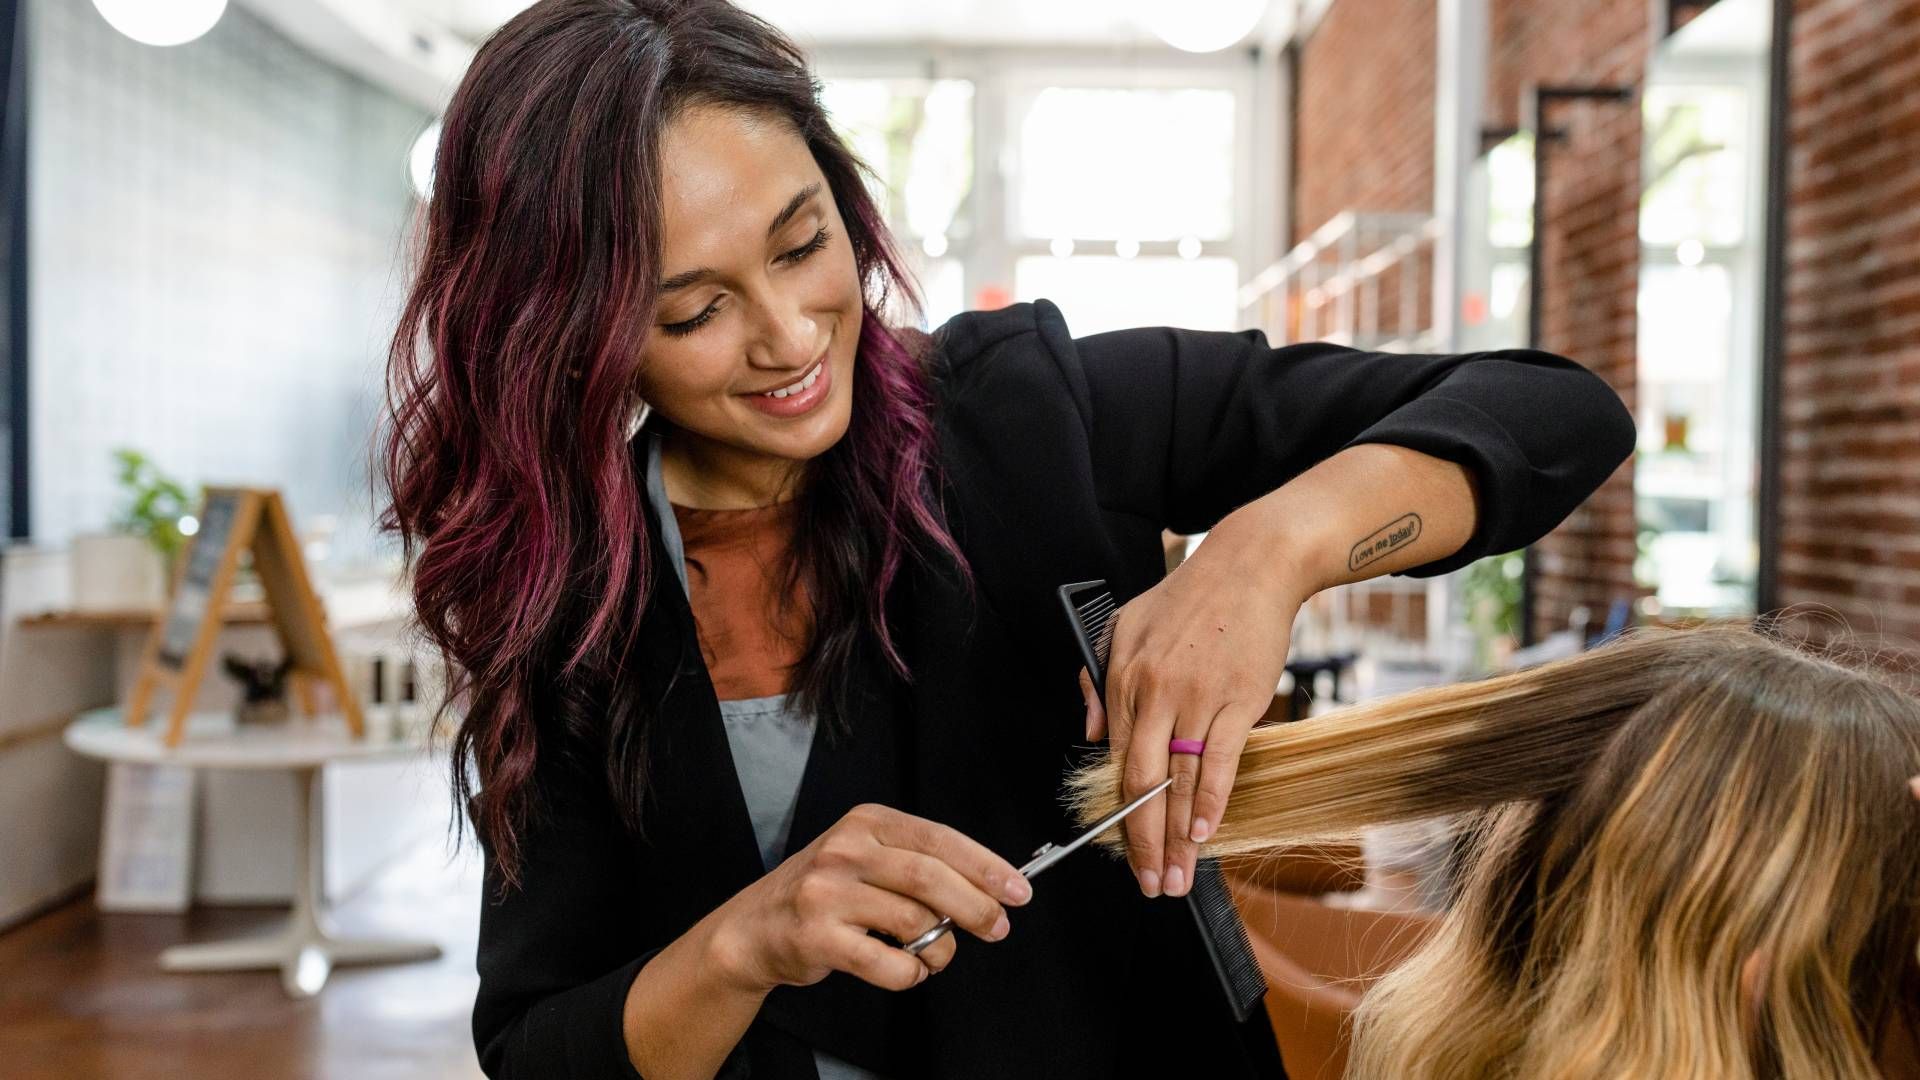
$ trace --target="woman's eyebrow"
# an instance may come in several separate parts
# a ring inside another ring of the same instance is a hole
[[[815,182],[798,191],[774,217],[767,230],[769,240],[812,199],[820,192],[821,183]],[[710,267],[702,267],[676,274],[663,280],[656,291],[662,294],[692,286],[718,273]]]

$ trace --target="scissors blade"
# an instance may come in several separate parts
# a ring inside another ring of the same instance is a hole
[[[1021,873],[1030,879],[1112,827],[1148,801],[1165,790],[1173,781],[1169,777],[1125,806],[1112,813],[1072,840],[1061,846],[1047,845],[1027,864],[1021,868]]]

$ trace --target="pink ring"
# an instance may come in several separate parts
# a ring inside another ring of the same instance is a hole
[[[1182,754],[1191,754],[1198,755],[1203,753],[1205,744],[1203,740],[1175,738],[1169,741],[1169,753]]]

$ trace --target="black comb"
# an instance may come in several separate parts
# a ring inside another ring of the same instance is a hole
[[[1202,855],[1196,863],[1193,881],[1186,898],[1229,1006],[1237,1022],[1246,1023],[1267,990],[1267,983],[1216,860]],[[1071,625],[1096,693],[1105,706],[1105,670],[1112,643],[1112,620],[1119,607],[1103,579],[1063,585],[1057,591]]]

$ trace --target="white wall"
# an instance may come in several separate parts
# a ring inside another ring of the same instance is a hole
[[[171,49],[144,47],[112,31],[87,0],[27,0],[30,90],[29,199],[31,486],[34,539],[46,555],[9,554],[0,634],[0,927],[83,884],[93,873],[102,797],[101,766],[68,753],[57,736],[63,718],[115,700],[117,643],[112,631],[19,631],[10,615],[64,605],[65,564],[57,550],[76,532],[102,528],[118,505],[109,451],[125,444],[145,451],[184,482],[254,483],[283,489],[301,530],[325,514],[340,518],[331,575],[373,552],[366,453],[381,397],[384,347],[403,279],[397,256],[412,203],[405,157],[427,114],[307,53],[237,5],[203,39]],[[336,892],[355,883],[410,830],[444,823],[399,767],[374,767],[331,776],[329,867]],[[203,810],[201,893],[214,899],[285,896],[288,866],[261,859],[222,869],[223,829],[245,826],[256,849],[284,850],[287,801],[272,784],[212,783]],[[208,698],[231,697],[229,686],[209,685]]]
[[[30,144],[31,493],[34,540],[49,545],[105,524],[117,501],[108,452],[121,444],[144,450],[185,481],[258,483],[283,488],[302,530],[318,515],[340,515],[343,556],[371,545],[365,458],[380,397],[382,357],[402,281],[397,257],[412,198],[405,173],[406,153],[428,115],[305,52],[245,10],[233,6],[206,37],[172,49],[143,46],[111,30],[88,0],[29,0],[32,106]]]

